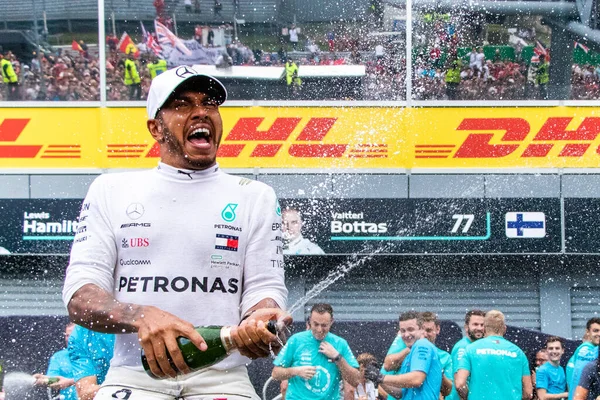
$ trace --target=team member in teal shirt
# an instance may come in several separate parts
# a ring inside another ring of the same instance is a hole
[[[396,375],[400,373],[399,368],[410,350],[406,346],[402,340],[402,336],[399,332],[389,349],[385,359],[384,364],[380,372],[384,375]],[[439,335],[441,327],[437,315],[431,312],[423,312],[421,316],[423,320],[423,334],[429,341],[435,345],[438,334]],[[448,381],[444,381],[448,387],[452,387],[453,375],[452,360],[450,354],[436,346],[443,373]],[[388,395],[387,400],[393,400],[394,396]]]
[[[405,345],[399,330],[397,335],[392,343],[384,360],[384,363],[380,371],[384,375],[398,375],[400,372],[400,368],[407,355],[410,353],[410,349]],[[396,398],[387,393],[387,400],[393,400]],[[380,394],[385,395],[383,388],[379,387]]]
[[[577,387],[584,367],[591,361],[598,359],[598,346],[600,343],[600,318],[595,317],[588,320],[586,324],[586,334],[590,341],[582,343],[577,349],[573,357],[573,365],[572,376],[568,382],[569,394],[569,400],[572,400],[574,396],[576,387]]]
[[[294,334],[288,341],[274,361],[272,377],[278,381],[289,380],[288,388],[286,394],[286,400],[335,400],[340,398],[340,384],[342,379],[355,387],[360,383],[359,365],[351,351],[346,340],[329,332],[333,321],[333,310],[330,304],[316,304],[311,308],[310,321],[310,330]]]
[[[423,328],[424,321],[421,313],[411,311],[401,314],[399,320],[400,334],[405,345],[410,351],[402,363],[399,374],[393,375],[384,375],[374,366],[368,366],[365,373],[365,377],[381,387],[390,395],[394,397],[400,397],[404,400],[439,400],[440,390],[444,396],[450,393],[451,383],[442,389],[442,369],[438,354],[438,350],[425,336]]]
[[[115,335],[92,331],[81,326],[76,326],[71,335],[68,342],[68,350],[72,368],[72,374],[76,384],[76,388],[79,400],[92,400],[96,394],[104,380],[108,371],[113,354],[114,348]]]
[[[564,348],[563,341],[560,337],[552,336],[546,340],[546,350],[548,354],[549,361],[540,366],[537,370],[536,375],[536,383],[537,395],[539,400],[551,400],[562,399],[568,397],[568,393],[566,387],[566,381],[565,372],[560,363],[562,357],[564,353]]]
[[[454,346],[451,353],[453,372],[452,370],[453,379],[458,369],[458,365],[461,358],[464,356],[466,347],[473,342],[484,337],[484,323],[485,311],[474,309],[467,312],[465,316],[464,330],[467,335],[457,342]],[[452,391],[446,400],[459,400],[459,396],[454,385]]]
[[[532,395],[532,385],[527,358],[519,347],[503,338],[506,331],[505,317],[500,311],[492,310],[487,313],[484,321],[485,333],[486,337],[467,346],[464,356],[459,362],[458,371],[454,378],[457,391],[462,399],[481,400],[515,400],[530,399]],[[467,384],[467,378],[471,379]]]
[[[424,337],[429,340],[432,344],[436,345],[436,341],[441,329],[440,321],[435,313],[427,311],[422,313]],[[441,349],[436,346],[438,355],[444,376],[449,379],[449,386],[452,386],[453,378],[453,372],[451,355],[447,352]]]
[[[568,386],[572,380],[573,371],[574,367],[574,362],[578,353],[582,347],[587,346],[593,346],[590,342],[589,336],[586,329],[582,338],[582,342],[577,348],[569,359],[566,366],[565,370],[566,374],[566,379]]]
[[[65,348],[54,353],[50,358],[46,375],[40,374],[35,374],[36,381],[35,384],[38,385],[47,386],[54,390],[59,390],[62,399],[67,400],[78,400],[72,373],[72,368],[69,357],[68,350]],[[65,328],[64,336],[67,343],[72,332],[75,326],[73,323],[68,323]],[[48,378],[58,378],[58,382],[49,384]]]

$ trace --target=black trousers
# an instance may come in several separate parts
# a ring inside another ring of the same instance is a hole
[[[17,82],[13,83],[7,83],[7,100],[12,101],[16,101],[20,100],[19,95],[19,86]]]
[[[129,86],[129,100],[140,100],[141,98],[141,84],[139,83],[135,83],[130,85]]]

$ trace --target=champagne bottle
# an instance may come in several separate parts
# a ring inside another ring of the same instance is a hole
[[[177,343],[186,363],[190,368],[193,371],[208,367],[222,360],[236,348],[235,342],[231,336],[231,326],[199,326],[194,329],[202,336],[206,343],[207,347],[207,351],[201,351],[187,338],[181,336],[177,338]],[[142,364],[147,374],[154,378],[158,378],[151,371],[143,350],[142,351],[141,358]],[[267,328],[272,334],[277,334],[276,321],[272,320],[267,323]],[[177,370],[170,356],[167,351],[167,356],[172,368]]]
[[[48,381],[47,385],[51,385],[55,383],[59,382],[59,378],[57,377],[48,377]]]

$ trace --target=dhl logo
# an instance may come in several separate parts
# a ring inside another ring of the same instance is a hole
[[[600,118],[594,117],[588,117],[574,130],[567,129],[573,118],[569,117],[553,117],[547,119],[541,128],[530,140],[526,141],[530,133],[530,124],[523,118],[468,118],[463,120],[455,130],[470,132],[461,144],[415,144],[415,158],[500,158],[514,155],[523,158],[536,158],[547,157],[555,147],[559,147],[558,157],[583,157],[600,133]],[[498,144],[491,144],[494,139],[498,142],[497,134],[488,131],[504,131]],[[600,146],[594,152],[600,155]],[[477,133],[472,131],[483,131]]]
[[[259,126],[263,123],[264,118],[240,118],[228,134],[224,134],[218,153],[219,158],[235,158],[240,156],[244,150],[250,151],[249,158],[266,157],[271,158],[282,154],[282,149],[287,142],[294,140],[287,150],[289,156],[301,158],[338,158],[342,157],[361,158],[387,158],[387,144],[360,144],[352,146],[348,144],[326,144],[322,142],[335,124],[337,118],[310,118],[297,136],[293,139],[293,134],[300,125],[302,118],[276,118],[270,127],[266,130],[259,130]],[[144,156],[146,145],[142,144],[107,144],[108,158],[127,158]],[[157,142],[150,149],[144,157],[159,157],[159,146]]]
[[[4,119],[0,125],[0,158],[36,158],[44,146],[42,145],[27,145],[5,144],[6,143],[15,143],[25,129],[31,119]],[[47,146],[41,154],[40,158],[81,158],[81,145],[77,144],[68,144],[64,145],[58,144],[53,144]]]

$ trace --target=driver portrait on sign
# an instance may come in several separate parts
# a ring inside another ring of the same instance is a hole
[[[249,379],[246,366],[250,359],[269,356],[271,347],[276,353],[280,348],[278,337],[267,329],[267,321],[276,320],[280,326],[291,324],[291,318],[285,311],[287,298],[281,250],[281,210],[273,189],[263,183],[230,175],[220,170],[216,157],[223,131],[220,107],[227,97],[225,87],[214,77],[198,73],[192,67],[184,66],[163,72],[152,81],[147,102],[147,128],[160,147],[160,163],[152,170],[102,174],[91,185],[81,208],[79,229],[74,239],[63,290],[63,299],[74,322],[92,330],[116,334],[114,356],[104,383],[95,399],[189,399],[220,398],[232,400],[259,399]],[[212,366],[195,371],[188,367],[177,344],[177,337],[186,337],[201,351],[208,349],[206,343],[194,327],[208,325],[231,326],[231,336],[238,350]],[[140,356],[142,348],[153,376],[164,379],[152,379],[143,369]]]

